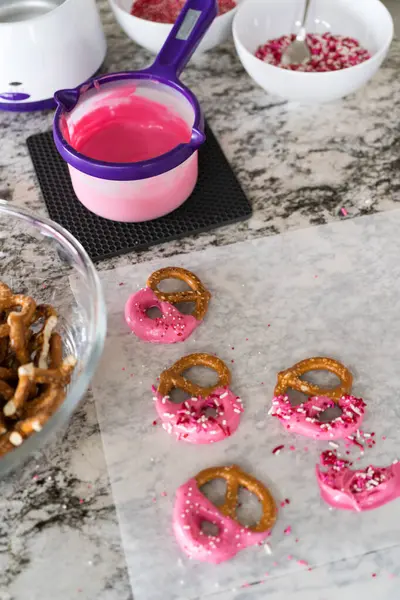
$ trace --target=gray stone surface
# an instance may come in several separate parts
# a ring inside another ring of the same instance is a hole
[[[226,154],[253,206],[254,214],[248,222],[156,247],[149,251],[103,262],[98,266],[102,270],[159,257],[185,253],[212,245],[221,245],[342,219],[344,207],[349,217],[396,208],[400,196],[399,127],[400,43],[396,40],[382,69],[368,86],[346,100],[322,107],[300,107],[269,96],[255,86],[244,72],[230,43],[199,59],[187,68],[183,78],[197,95]],[[69,600],[73,598],[88,600],[129,600],[131,594],[94,406],[90,394],[82,408],[74,415],[67,433],[56,452],[45,456],[2,485],[0,500],[0,600]],[[22,114],[0,113],[0,196],[42,214],[46,211],[27,151],[25,141],[29,135],[50,129],[52,113]],[[109,46],[105,70],[136,69],[148,63],[151,57],[133,44],[119,29],[104,0],[100,4]]]

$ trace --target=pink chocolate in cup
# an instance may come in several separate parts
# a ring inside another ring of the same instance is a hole
[[[90,210],[100,216],[116,221],[137,222],[157,218],[170,212],[187,200],[197,180],[197,150],[205,140],[203,114],[195,95],[179,81],[179,76],[217,14],[216,0],[205,0],[199,5],[198,0],[187,0],[152,66],[139,71],[108,74],[74,89],[59,90],[54,96],[58,106],[54,117],[53,136],[57,150],[68,165],[74,189],[79,200]]]

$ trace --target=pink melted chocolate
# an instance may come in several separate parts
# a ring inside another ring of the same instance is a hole
[[[151,288],[145,288],[131,295],[125,305],[125,320],[135,335],[144,341],[155,343],[167,344],[171,344],[185,341],[198,326],[201,322],[196,319],[193,315],[186,315],[181,313],[175,306],[168,302],[159,300],[154,292]],[[148,316],[147,311],[152,308],[158,308],[161,313],[161,317],[152,318]]]
[[[290,432],[321,440],[331,440],[344,438],[350,436],[358,430],[362,422],[366,405],[363,400],[346,394],[336,403],[330,398],[323,396],[313,397],[298,405],[292,405],[288,396],[282,396],[273,397],[271,415],[279,419]],[[320,417],[324,411],[337,405],[342,410],[341,415],[328,422],[321,422]]]
[[[92,159],[113,163],[131,163],[152,159],[170,151],[180,144],[190,142],[191,130],[183,119],[165,106],[136,94],[134,86],[118,88],[103,99],[88,113],[83,116],[69,131],[69,142],[78,152]]]
[[[287,35],[274,39],[270,40],[264,45],[259,46],[255,54],[257,58],[272,65],[285,69],[296,71],[313,72],[324,72],[342,70],[360,64],[372,57],[370,53],[360,45],[356,39],[349,37],[325,33],[323,34],[307,34],[306,41],[311,53],[311,59],[307,62],[303,64],[294,64],[284,65],[281,63],[282,59],[282,54],[295,39],[295,34]]]
[[[184,5],[186,0],[136,0],[132,6],[131,13],[132,15],[145,20],[161,23],[167,23],[171,24],[175,22]],[[231,10],[237,6],[234,0],[218,0],[218,15],[221,15]]]
[[[352,463],[348,460],[339,458],[335,451],[327,450],[321,454],[320,464],[329,468],[323,472],[318,464],[316,468],[316,474],[322,497],[327,503],[336,508],[357,511],[357,512],[374,509],[394,500],[400,496],[400,465],[397,461],[388,467],[378,467],[371,465],[362,470],[351,470]]]
[[[218,388],[206,397],[193,397],[179,404],[172,402],[168,396],[163,397],[154,387],[153,391],[156,409],[165,430],[179,440],[195,444],[208,444],[218,442],[232,435],[238,428],[243,410],[242,400],[235,395],[229,388]]]
[[[228,516],[223,515],[202,493],[198,487],[196,479],[193,478],[177,489],[173,517],[173,527],[177,541],[184,552],[192,559],[218,564],[231,558],[248,546],[259,544],[269,536],[269,531],[261,532],[255,532],[243,526]],[[208,535],[201,530],[203,521],[210,522],[219,529],[217,535]]]

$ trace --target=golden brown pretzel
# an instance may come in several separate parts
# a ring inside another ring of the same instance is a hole
[[[222,360],[213,355],[202,353],[195,353],[186,356],[177,361],[174,365],[161,373],[159,382],[158,391],[162,396],[168,396],[172,389],[180,389],[195,397],[200,396],[205,397],[209,395],[217,388],[229,386],[231,378],[229,369]],[[217,372],[218,376],[218,381],[215,385],[205,388],[198,385],[185,378],[182,373],[194,366],[202,366],[207,367]]]
[[[147,279],[147,286],[153,290],[159,300],[168,302],[172,304],[187,302],[192,302],[196,304],[192,315],[198,320],[202,320],[207,312],[209,302],[211,295],[196,275],[185,269],[178,267],[166,267],[155,272]],[[158,289],[159,282],[169,278],[178,279],[185,282],[190,286],[191,290],[172,292],[163,292]]]
[[[224,479],[226,482],[226,492],[224,504],[217,506],[218,510],[224,515],[238,521],[236,513],[238,505],[238,499],[239,487],[245,488],[257,497],[262,507],[262,515],[258,523],[248,529],[254,532],[264,532],[270,529],[274,525],[276,518],[276,506],[273,498],[269,491],[262,483],[252,476],[241,470],[237,465],[226,467],[214,467],[203,470],[195,477],[197,484],[199,488],[209,482],[215,479]]]
[[[77,361],[71,356],[65,359],[59,368],[51,369],[43,369],[35,367],[32,363],[21,366],[18,371],[19,379],[18,384],[13,397],[9,399],[3,409],[4,415],[10,418],[16,418],[20,417],[22,412],[28,417],[35,416],[38,411],[47,413],[47,420],[59,406],[59,397],[63,397],[65,386],[69,384],[71,374]],[[27,404],[28,399],[32,384],[47,384],[43,392],[37,397]]]
[[[58,319],[57,311],[50,305],[43,304],[37,306],[34,317],[34,322],[41,320],[43,321],[42,325],[39,331],[35,333],[30,341],[30,352],[36,352],[35,363],[41,368],[47,368],[48,364],[48,359],[50,351],[50,340],[54,330],[57,325]]]
[[[63,350],[61,336],[53,330],[57,323],[57,314],[53,306],[47,305],[37,305],[31,297],[13,293],[8,286],[0,281],[0,457],[23,443],[25,439],[42,428],[64,400],[66,395],[66,387],[69,383],[76,361],[72,356],[62,360]]]
[[[10,344],[19,359],[22,364],[25,357],[27,329],[33,320],[36,308],[36,304],[33,298],[19,294],[14,295],[8,286],[0,281],[0,313],[11,310],[8,314],[7,319],[7,324],[0,324],[0,337],[10,337]],[[19,312],[11,311],[17,307],[21,307]]]
[[[274,392],[274,396],[284,395],[289,388],[303,393],[310,397],[317,396],[327,396],[335,401],[339,400],[342,396],[351,392],[353,378],[351,372],[341,363],[333,359],[326,357],[315,357],[301,361],[285,371],[278,373],[278,380]],[[333,388],[323,388],[302,379],[301,376],[308,372],[315,370],[321,370],[328,371],[336,375],[340,379],[341,384]]]

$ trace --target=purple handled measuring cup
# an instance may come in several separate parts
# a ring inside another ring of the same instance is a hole
[[[105,75],[79,87],[56,92],[55,99],[58,105],[55,115],[53,129],[54,141],[59,152],[68,165],[74,190],[79,200],[91,211],[102,217],[116,221],[139,222],[157,218],[174,210],[189,197],[196,183],[198,174],[197,149],[205,141],[203,113],[194,94],[179,81],[179,76],[217,14],[217,0],[188,0],[154,63],[148,68],[135,72],[124,72]],[[157,157],[139,162],[119,163],[96,160],[77,151],[70,143],[71,134],[80,121],[100,106],[109,107],[111,120],[113,105],[116,96],[131,93],[162,105],[182,119],[191,130],[190,140]]]

